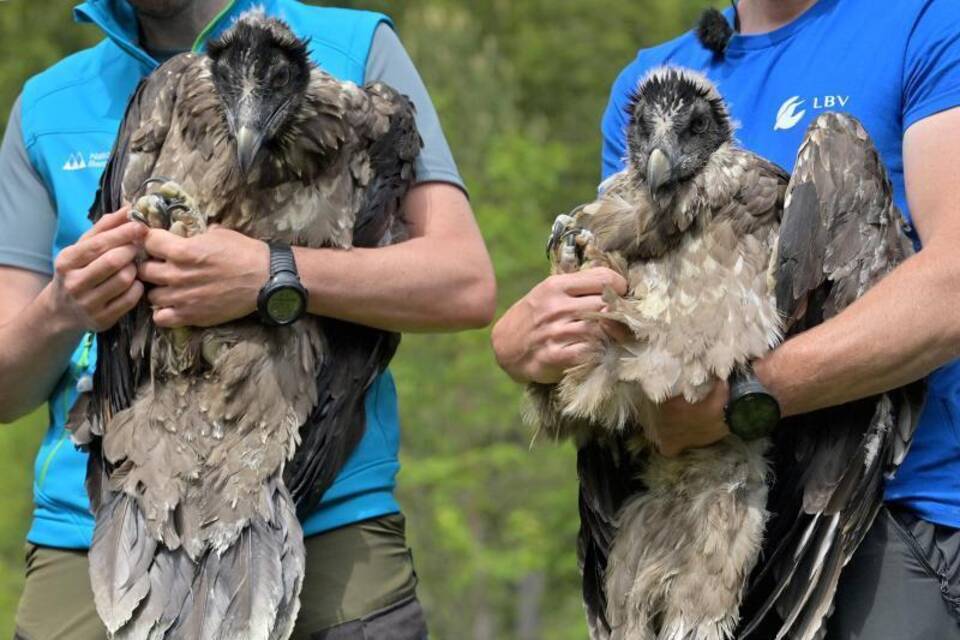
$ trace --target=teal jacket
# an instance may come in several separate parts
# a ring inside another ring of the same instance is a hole
[[[96,24],[107,37],[95,46],[72,55],[26,82],[22,95],[22,133],[29,158],[45,185],[58,213],[53,255],[76,241],[89,226],[87,214],[129,98],[137,83],[159,64],[138,45],[138,27],[133,10],[125,0],[89,0],[75,9],[76,20]],[[35,462],[35,508],[28,540],[34,544],[66,548],[89,548],[94,524],[84,486],[87,454],[75,449],[64,427],[65,417],[80,391],[89,384],[96,362],[95,338],[87,336],[76,350],[49,403],[50,425]],[[320,508],[302,522],[305,534],[312,535],[358,521],[400,511],[393,494],[398,469],[399,432],[396,393],[391,375],[387,371],[377,379],[366,397],[367,424],[364,437],[325,496]],[[312,58],[319,66],[340,79],[362,83],[372,39],[378,25],[390,20],[378,13],[307,6],[291,0],[234,0],[199,35],[193,49],[201,49],[208,38],[216,37],[244,11],[256,5],[285,20],[302,37],[309,37]]]

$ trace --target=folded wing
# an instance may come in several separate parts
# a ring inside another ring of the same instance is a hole
[[[822,637],[843,566],[850,560],[882,505],[883,479],[895,472],[909,447],[923,398],[922,386],[914,385],[869,398],[786,420],[777,433],[774,457],[777,481],[770,497],[769,510],[776,515],[768,528],[768,548],[743,610],[744,626],[740,637],[809,640]],[[811,125],[802,144],[786,198],[778,249],[777,302],[792,335],[809,329],[841,312],[913,252],[901,214],[893,200],[892,187],[878,153],[862,125],[849,115],[827,113]]]

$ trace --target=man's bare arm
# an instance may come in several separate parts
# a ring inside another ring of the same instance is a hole
[[[133,262],[145,230],[139,223],[126,223],[126,210],[106,216],[74,245],[65,249],[56,260],[54,278],[16,268],[0,267],[0,422],[11,422],[46,401],[67,365],[70,355],[83,331],[106,329],[138,302],[144,288],[137,280]]]
[[[755,365],[756,373],[780,401],[785,415],[793,415],[844,403],[892,389],[922,378],[940,366],[960,356],[960,166],[957,151],[960,147],[960,107],[922,120],[908,130],[903,144],[908,201],[924,247],[838,316],[813,329],[792,338]],[[694,406],[678,398],[663,404],[649,422],[660,433],[663,452],[669,455],[718,441],[729,433],[722,416],[727,396],[725,383],[719,383],[713,394]]]
[[[495,284],[492,266],[465,195],[457,187],[443,183],[428,183],[417,186],[405,197],[405,214],[411,229],[411,240],[384,248],[343,250],[295,248],[295,255],[303,283],[310,292],[310,312],[395,331],[441,331],[481,327],[491,320],[495,304]],[[146,248],[155,259],[141,265],[140,277],[158,286],[148,293],[151,303],[158,307],[153,316],[159,326],[211,326],[235,319],[255,311],[257,293],[268,277],[268,251],[264,243],[222,228],[186,240],[156,228],[148,233]]]
[[[758,364],[757,372],[779,398],[788,416],[842,403],[894,388],[920,378],[960,355],[960,164],[957,151],[960,147],[960,107],[925,119],[908,129],[903,143],[907,194],[915,225],[925,248],[903,264],[848,309],[830,321],[791,339]]]

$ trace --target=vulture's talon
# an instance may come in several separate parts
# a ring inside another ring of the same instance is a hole
[[[165,183],[172,182],[171,179],[163,176],[154,176],[143,181],[134,194],[134,198],[144,194],[148,186],[155,183]]]
[[[585,244],[593,239],[593,235],[589,231],[574,227],[566,230],[560,237],[560,247],[558,259],[558,263],[560,271],[566,273],[578,271],[583,262]]]
[[[570,227],[574,222],[574,218],[567,214],[559,214],[556,218],[553,224],[549,238],[546,247],[546,252],[548,259],[552,252],[556,249]]]
[[[140,211],[135,208],[131,208],[130,212],[128,214],[128,220],[138,222],[145,225],[145,226],[150,227],[150,225],[147,219]]]
[[[173,233],[182,237],[191,237],[206,231],[206,216],[195,208],[195,199],[176,182],[166,177],[153,177],[143,182],[138,192],[145,190],[149,185],[159,183],[161,186],[152,192],[138,197],[130,213],[131,218],[143,223],[152,228],[166,229]]]

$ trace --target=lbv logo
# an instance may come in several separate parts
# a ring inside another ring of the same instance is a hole
[[[808,109],[804,108],[808,101],[800,96],[794,96],[783,102],[777,113],[774,130],[788,130],[793,128],[806,116]],[[845,108],[850,100],[849,96],[831,95],[813,97],[809,102],[809,109],[814,111],[841,110]]]

